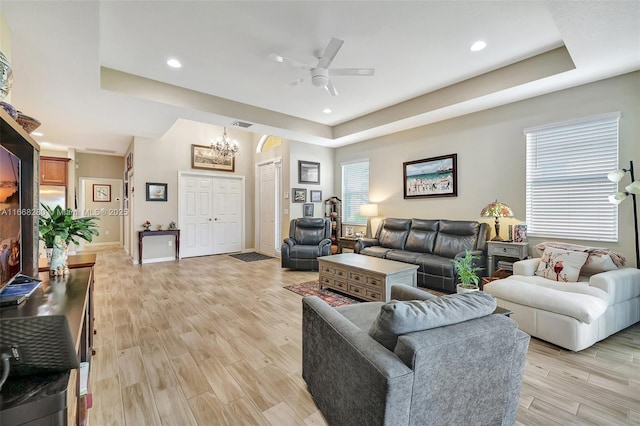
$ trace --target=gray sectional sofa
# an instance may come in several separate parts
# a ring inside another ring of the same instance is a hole
[[[417,273],[418,285],[449,293],[455,292],[459,280],[453,268],[453,259],[459,256],[464,256],[466,250],[471,250],[477,258],[476,265],[480,267],[479,276],[485,276],[487,271],[486,246],[490,231],[489,224],[473,221],[439,220],[384,218],[380,224],[374,238],[361,238],[356,242],[354,251],[361,254],[419,265]]]

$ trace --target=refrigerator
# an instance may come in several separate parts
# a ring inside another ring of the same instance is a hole
[[[41,184],[39,193],[40,197],[40,203],[48,206],[53,209],[59,204],[63,209],[66,208],[66,186],[42,185]]]

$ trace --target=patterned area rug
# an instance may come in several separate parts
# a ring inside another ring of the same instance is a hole
[[[275,257],[264,255],[259,253],[253,252],[249,252],[247,253],[242,253],[230,255],[230,256],[242,261],[248,262],[272,259]]]
[[[362,302],[361,301],[326,288],[321,289],[318,280],[297,284],[283,287],[293,292],[303,296],[318,296],[328,304],[334,307]]]

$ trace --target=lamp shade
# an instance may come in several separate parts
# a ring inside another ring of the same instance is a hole
[[[625,192],[618,192],[618,193],[608,196],[608,199],[610,203],[616,204],[620,204],[626,198],[628,194]]]
[[[623,178],[626,171],[624,170],[617,170],[607,174],[607,178],[612,182],[618,182]]]
[[[629,185],[625,187],[625,190],[630,193],[633,194],[640,195],[640,181],[636,181],[634,182],[633,182]]]
[[[362,204],[364,205],[360,205],[360,216],[367,217],[374,217],[378,216],[378,205],[376,204]]]
[[[514,217],[513,212],[511,208],[507,205],[505,203],[499,202],[497,200],[488,204],[481,212],[481,217]]]

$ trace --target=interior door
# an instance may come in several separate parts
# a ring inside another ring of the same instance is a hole
[[[190,257],[233,252],[242,250],[243,215],[242,204],[244,191],[242,179],[193,174],[180,176],[180,203],[181,257]]]
[[[213,253],[213,211],[212,213],[213,196],[212,181],[210,177],[197,177],[187,176],[181,180],[180,196],[181,222],[181,256],[186,257],[208,255]]]
[[[258,181],[259,188],[258,209],[257,213],[259,222],[258,251],[263,254],[273,256],[275,255],[275,167],[274,163],[267,163],[259,166],[258,172],[259,182]]]
[[[236,179],[212,177],[213,203],[213,254],[227,253],[241,250],[241,187],[240,182]]]

